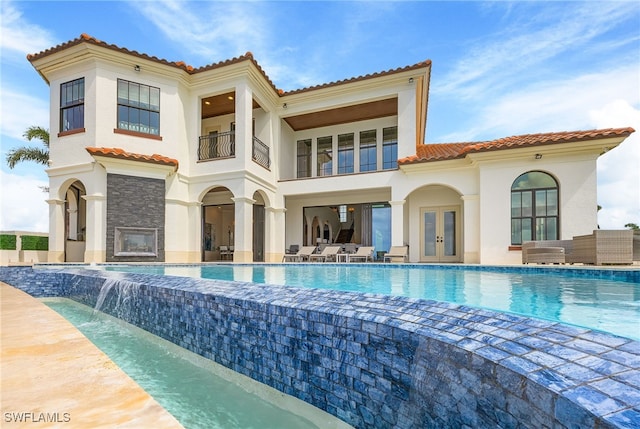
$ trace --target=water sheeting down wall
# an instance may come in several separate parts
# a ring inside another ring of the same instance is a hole
[[[631,427],[640,418],[637,376],[640,366],[640,342],[566,325],[439,302],[390,296],[172,277],[62,269],[0,268],[0,279],[34,295],[65,296],[95,307],[106,280],[122,281],[123,287],[113,286],[100,305],[103,310],[174,343],[318,407],[359,428],[468,427]]]

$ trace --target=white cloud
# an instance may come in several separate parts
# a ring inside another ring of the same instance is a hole
[[[26,55],[30,53],[34,53],[50,47],[54,45],[53,38],[50,32],[37,25],[33,25],[23,18],[22,13],[19,9],[14,6],[14,2],[3,0],[0,5],[0,47],[3,62],[8,60],[23,62]]]
[[[0,171],[0,182],[2,185],[0,193],[0,212],[2,215],[0,218],[0,230],[4,231],[19,230],[24,230],[34,232],[48,232],[49,228],[49,208],[45,201],[48,197],[48,194],[42,191],[40,187],[49,185],[47,182],[36,178],[32,176],[20,176],[13,174]]]
[[[560,67],[560,73],[577,50],[600,52],[611,47],[610,38],[600,42],[599,37],[632,15],[636,8],[633,2],[593,2],[575,3],[568,6],[565,2],[558,5],[546,3],[547,7],[539,9],[535,3],[525,3],[517,5],[522,8],[519,18],[513,16],[513,5],[509,6],[510,23],[499,33],[487,36],[471,44],[466,53],[443,80],[443,84],[434,89],[435,94],[443,93],[461,99],[484,99],[489,94],[509,88],[516,88],[530,80],[536,80],[556,67]],[[629,44],[638,39],[628,39]],[[565,61],[560,63],[555,60]]]
[[[129,3],[137,9],[161,31],[166,38],[181,46],[186,51],[211,63],[226,59],[243,54],[247,51],[264,45],[264,38],[269,36],[262,22],[263,14],[260,10],[264,7],[258,2],[186,2],[178,0],[166,0],[153,2],[141,1],[133,1]]]
[[[49,123],[49,106],[48,101],[22,93],[15,92],[6,89],[6,85],[0,88],[0,135],[15,139],[23,139],[22,135],[29,126],[42,126],[46,128]],[[5,143],[2,148],[6,148]]]
[[[635,108],[623,100],[616,100],[606,105],[601,109],[590,111],[590,115],[597,128],[632,126],[636,131],[620,145],[613,150],[601,156],[598,160],[598,202],[602,207],[598,215],[599,226],[604,229],[621,229],[628,223],[635,223],[640,225],[640,109]]]

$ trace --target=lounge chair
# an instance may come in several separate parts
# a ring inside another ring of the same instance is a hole
[[[360,261],[364,262],[373,261],[373,253],[375,248],[373,247],[361,246],[354,254],[350,254],[348,258],[348,262],[353,262]]]
[[[573,253],[567,262],[599,265],[612,264],[626,264],[628,265],[633,263],[633,230],[594,230],[592,234],[573,237]]]
[[[284,254],[282,262],[290,261],[293,262],[300,262],[308,259],[312,255],[316,248],[315,246],[303,246],[297,253],[293,254]]]
[[[389,251],[390,252],[385,253],[383,258],[383,262],[388,262],[386,261],[392,262],[397,259],[401,258],[402,262],[406,262],[408,257],[408,246],[392,246]]]
[[[325,247],[323,251],[319,254],[313,254],[309,256],[309,261],[321,260],[323,262],[327,262],[328,260],[337,261],[337,257],[336,256],[341,249],[340,245],[330,245]]]

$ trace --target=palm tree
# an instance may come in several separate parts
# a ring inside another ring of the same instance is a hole
[[[24,146],[10,150],[7,154],[6,159],[9,168],[13,169],[17,163],[25,161],[33,161],[44,165],[48,165],[49,159],[49,132],[47,129],[37,126],[32,126],[27,129],[23,135],[28,141],[35,139],[41,140],[45,147],[44,149]]]

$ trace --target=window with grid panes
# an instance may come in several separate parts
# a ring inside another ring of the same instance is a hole
[[[312,143],[311,139],[297,141],[297,178],[311,177],[311,163],[312,147]]]
[[[360,131],[359,153],[360,161],[360,172],[375,171],[377,168],[377,143],[376,130]]]
[[[383,128],[383,169],[393,169],[397,168],[397,127]]]
[[[75,80],[61,84],[60,91],[60,130],[61,132],[84,128],[84,94],[85,90],[84,83],[84,78],[80,78]]]
[[[118,80],[117,98],[118,108],[118,112],[117,125],[119,129],[133,131],[147,134],[160,135],[159,125],[160,113],[160,89],[155,87],[119,79]]]
[[[338,174],[345,174],[354,172],[354,136],[353,132],[348,134],[344,134],[338,135]]]
[[[512,184],[511,193],[511,244],[519,245],[526,241],[553,240],[559,239],[559,211],[558,184],[552,176],[544,172],[532,171],[519,176]]]
[[[332,175],[332,160],[333,156],[332,145],[332,139],[331,135],[326,137],[321,137],[317,139],[317,176],[327,176]]]

